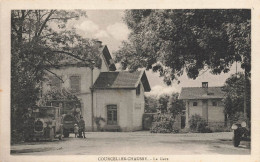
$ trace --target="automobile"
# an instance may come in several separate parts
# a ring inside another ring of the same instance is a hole
[[[38,107],[33,109],[32,112],[32,116],[34,119],[33,135],[30,137],[37,141],[42,140],[47,140],[52,141],[56,138],[58,138],[60,140],[62,140],[63,130],[62,120],[62,116],[60,115],[61,111],[61,108],[59,107],[48,106],[44,106],[42,107]]]
[[[73,133],[74,131],[74,124],[78,124],[76,118],[71,114],[64,114],[62,115],[63,119],[62,117],[63,129],[63,133],[64,137],[69,137],[69,133]]]
[[[240,145],[240,141],[251,141],[251,136],[250,125],[247,124],[246,121],[241,121],[243,122],[238,122],[233,124],[231,128],[233,131],[233,137],[232,139],[234,147],[238,147]]]

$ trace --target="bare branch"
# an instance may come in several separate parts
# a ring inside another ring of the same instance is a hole
[[[47,17],[44,21],[43,24],[42,24],[40,29],[38,33],[37,32],[37,36],[39,36],[44,28],[46,24],[47,23],[54,12],[56,10],[51,10],[51,11]]]
[[[67,20],[75,18],[78,18],[78,16],[73,16],[75,17],[69,17],[61,18],[63,17],[58,18],[58,17],[48,19],[51,20]]]
[[[26,14],[25,13],[25,17],[26,17],[30,14],[32,10],[28,10]]]
[[[83,62],[87,61],[90,62],[93,60],[89,59],[85,60],[76,55],[73,54],[69,52],[63,51],[51,51],[53,52],[62,54],[66,54],[75,58],[81,61],[85,61]]]

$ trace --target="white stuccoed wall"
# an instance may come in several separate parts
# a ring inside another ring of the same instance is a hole
[[[197,114],[201,116],[202,116],[202,101],[200,100],[189,100],[190,113],[189,116],[190,117],[193,115]],[[197,106],[193,106],[193,102],[197,102],[199,104]]]
[[[213,100],[209,100],[208,103],[208,110],[209,118],[208,116],[209,122],[225,122],[224,111],[224,106],[222,102],[223,101],[218,100],[218,106],[213,106],[212,103]]]
[[[70,66],[72,67],[62,67],[58,69],[52,69],[50,70],[59,76],[61,76],[64,82],[62,85],[62,87],[70,89],[70,76],[80,76],[81,79],[80,84],[80,93],[76,94],[79,99],[80,99],[82,107],[82,115],[85,121],[86,129],[86,131],[90,131],[92,130],[91,123],[91,89],[90,91],[91,83],[91,69],[87,67],[76,67]],[[109,69],[106,64],[103,57],[102,58],[102,64],[101,69],[95,68],[94,67],[93,74],[93,83],[95,82],[100,73],[101,72],[105,72],[109,71]],[[43,93],[45,93],[50,87],[46,83],[43,83]]]
[[[222,101],[214,99],[214,101],[218,101],[218,106],[213,106],[212,103],[213,100],[210,99],[206,102],[208,102],[208,122],[212,123],[217,122],[215,123],[219,123],[219,125],[223,125],[225,121],[224,112],[224,106]],[[187,123],[189,119],[187,119],[187,117],[189,118],[193,115],[197,114],[201,116],[202,116],[202,100],[186,100],[186,108],[188,107],[187,101],[188,103],[189,101],[189,116],[186,115],[186,127],[188,123]],[[193,102],[197,102],[198,104],[197,106],[193,106]],[[187,108],[185,113],[188,113],[187,110]]]
[[[142,128],[142,119],[144,112],[144,88],[141,82],[140,81],[141,86],[140,87],[140,95],[137,96],[135,91],[133,95],[134,100],[133,115],[133,130],[141,130]]]
[[[113,104],[117,105],[117,114],[118,124],[121,128],[122,131],[130,131],[141,130],[142,128],[142,118],[144,111],[144,89],[142,85],[141,88],[141,92],[139,96],[137,98],[136,94],[136,90],[134,89],[126,89],[96,90],[94,92],[94,116],[98,117],[101,116],[107,121],[107,105]],[[136,110],[136,104],[140,104],[140,109],[139,106]]]
[[[117,105],[117,113],[118,125],[121,127],[122,131],[131,131],[132,129],[132,123],[133,107],[134,103],[133,100],[133,91],[135,94],[135,90],[117,89],[112,90],[114,89],[109,90],[107,89],[105,90],[95,90],[94,93],[94,116],[98,117],[100,116],[104,118],[107,122],[107,105],[113,104]]]

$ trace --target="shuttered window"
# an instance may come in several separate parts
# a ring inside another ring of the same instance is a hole
[[[70,79],[70,84],[71,92],[76,93],[80,92],[80,76],[71,76]]]

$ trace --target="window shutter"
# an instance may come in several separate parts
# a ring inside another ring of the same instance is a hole
[[[71,75],[70,80],[71,91],[74,93],[80,92],[80,76],[72,76]]]

